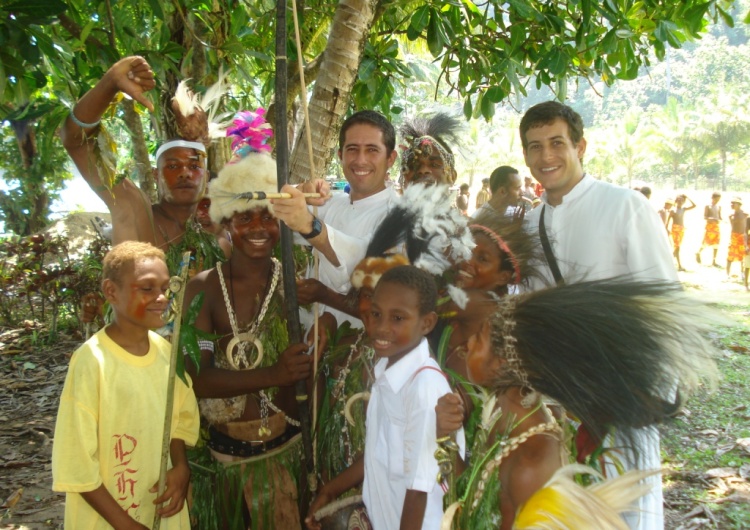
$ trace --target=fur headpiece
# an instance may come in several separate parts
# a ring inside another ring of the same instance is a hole
[[[351,277],[351,285],[356,289],[367,288],[374,289],[383,274],[394,267],[410,264],[408,258],[402,254],[392,254],[381,257],[367,257],[360,262],[356,267]]]
[[[462,127],[462,122],[456,117],[443,113],[438,113],[431,117],[416,117],[404,123],[400,130],[404,143],[400,145],[401,151],[401,164],[400,183],[403,189],[410,183],[404,183],[404,176],[422,156],[439,156],[443,163],[444,171],[450,181],[446,184],[453,184],[458,176],[455,167],[455,159],[449,144],[457,145],[459,139],[458,135]]]
[[[271,193],[277,192],[277,169],[275,160],[271,157],[267,143],[272,134],[271,128],[263,118],[265,110],[261,109],[256,113],[245,111],[237,114],[231,127],[227,129],[227,136],[232,138],[233,157],[218,174],[217,178],[210,182],[208,195],[211,199],[209,214],[213,221],[219,223],[232,217],[235,213],[256,208],[267,208],[273,213],[273,208],[269,200],[253,200],[252,203],[240,196],[243,192],[256,191]]]

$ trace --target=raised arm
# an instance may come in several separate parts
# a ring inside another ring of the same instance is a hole
[[[153,71],[144,58],[135,56],[122,59],[113,65],[96,85],[84,95],[72,109],[61,130],[61,138],[64,146],[84,178],[91,187],[110,208],[114,201],[112,194],[107,191],[95,165],[90,162],[95,147],[93,142],[86,141],[87,135],[93,132],[105,111],[118,93],[123,92],[153,111],[153,106],[144,93],[155,86]]]
[[[153,111],[153,105],[145,96],[145,92],[153,88],[155,84],[153,72],[144,58],[135,56],[124,58],[113,65],[96,85],[84,95],[72,109],[61,129],[61,138],[65,148],[83,177],[92,189],[108,207],[112,216],[114,244],[127,240],[139,240],[155,243],[152,231],[145,230],[150,226],[151,213],[149,199],[127,178],[110,190],[99,171],[95,162],[96,141],[94,133],[103,114],[119,92],[126,94]]]

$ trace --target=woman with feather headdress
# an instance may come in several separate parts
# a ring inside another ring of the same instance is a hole
[[[465,358],[470,379],[489,391],[473,446],[471,466],[458,478],[452,494],[455,503],[447,510],[443,528],[599,528],[628,529],[618,514],[635,510],[630,503],[646,492],[638,480],[659,470],[638,471],[617,483],[626,489],[612,495],[612,488],[600,486],[592,490],[575,489],[569,478],[581,469],[559,471],[569,461],[564,438],[565,427],[548,409],[545,400],[552,399],[599,441],[616,429],[624,440],[633,439],[637,429],[660,422],[676,411],[673,395],[687,396],[697,385],[699,375],[713,374],[712,347],[703,337],[710,323],[703,316],[708,308],[688,299],[677,283],[618,279],[577,283],[499,300],[488,300],[481,315],[476,316],[482,327],[468,342]],[[450,476],[450,432],[462,424],[464,413],[455,395],[443,398],[438,405],[438,435],[445,443],[443,454],[435,455],[443,462],[446,477]],[[634,450],[635,442],[617,449],[621,456]]]

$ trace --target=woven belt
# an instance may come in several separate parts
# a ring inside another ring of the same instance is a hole
[[[207,445],[213,450],[220,453],[238,457],[248,457],[260,455],[270,450],[282,445],[296,435],[301,432],[299,427],[288,425],[285,431],[279,436],[271,440],[262,442],[252,442],[237,440],[219,431],[213,426],[209,426],[209,438]]]

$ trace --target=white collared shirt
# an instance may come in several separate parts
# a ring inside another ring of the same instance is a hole
[[[544,204],[546,232],[565,283],[611,278],[630,274],[636,279],[678,280],[666,232],[657,214],[640,192],[603,182],[585,174],[572,190],[562,198],[561,204],[552,207],[547,201],[546,192],[541,197]],[[529,231],[536,234],[539,230],[539,221],[543,208],[538,207],[527,214],[525,220]],[[540,268],[548,277],[549,285],[555,285],[545,261]],[[532,289],[543,288],[543,281],[532,281]]]
[[[423,339],[418,346],[392,366],[387,368],[388,358],[380,359],[374,367],[375,379],[367,409],[363,498],[375,530],[390,530],[399,528],[407,489],[427,492],[427,502],[422,529],[439,529],[443,511],[443,491],[436,479],[439,468],[433,454],[437,448],[435,407],[439,398],[451,391],[445,376],[430,354],[427,340]],[[462,428],[456,435],[463,456],[465,442]]]
[[[366,250],[374,232],[388,212],[391,204],[399,196],[393,188],[385,188],[384,190],[363,199],[351,201],[348,194],[336,194],[324,205],[318,208],[317,216],[327,227],[329,241],[338,258],[340,265],[336,267],[320,254],[319,280],[328,287],[339,293],[346,294],[351,287],[350,277],[357,264],[364,258]],[[320,313],[327,311],[333,313],[339,325],[346,319],[356,327],[362,327],[361,321],[344,313],[321,305]],[[311,269],[308,273],[308,278],[315,278],[314,273]],[[297,243],[306,244],[304,239],[298,236]]]

